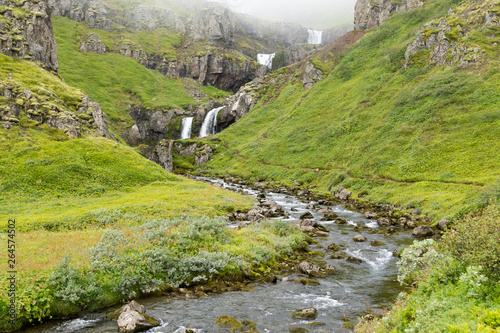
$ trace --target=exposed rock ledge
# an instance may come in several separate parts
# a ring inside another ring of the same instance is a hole
[[[25,113],[28,118],[41,124],[45,123],[49,126],[63,130],[69,138],[78,138],[85,132],[90,132],[95,131],[104,137],[110,138],[111,136],[108,130],[108,119],[107,115],[103,113],[101,106],[96,102],[92,102],[88,96],[84,95],[78,108],[75,112],[65,109],[61,109],[53,104],[44,102],[29,90],[20,86],[8,84],[0,84],[0,95],[7,100],[0,105],[0,124],[6,129],[19,124],[21,113]]]
[[[0,14],[3,18],[0,22],[0,52],[6,55],[21,58],[25,60],[35,60],[41,62],[47,69],[55,71],[58,69],[58,61],[56,49],[56,42],[53,35],[52,26],[50,19],[51,15],[47,1],[43,0],[18,2],[13,0],[0,0]]]
[[[392,13],[399,12],[404,12],[424,6],[424,0],[403,0],[399,1],[389,0],[357,0],[355,7],[354,25],[356,29],[370,29],[378,26],[388,19]]]

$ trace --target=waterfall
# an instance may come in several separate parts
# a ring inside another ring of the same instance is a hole
[[[211,109],[213,110],[209,111],[205,118],[201,127],[199,137],[201,138],[210,135],[216,134],[217,118],[219,111],[224,107],[218,107],[220,108]]]
[[[188,117],[182,119],[181,130],[181,139],[189,139],[191,136],[191,132],[193,120],[194,117]]]
[[[272,63],[274,56],[275,58],[276,53],[272,53],[274,54],[258,54],[257,57],[257,62],[261,64],[266,66],[271,69],[272,67]]]
[[[317,31],[309,29],[308,30],[309,37],[308,38],[308,44],[321,44],[322,42],[322,35],[323,31]]]

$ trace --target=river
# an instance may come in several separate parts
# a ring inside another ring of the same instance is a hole
[[[206,298],[161,297],[138,300],[147,308],[147,314],[161,320],[162,325],[146,332],[161,332],[165,333],[182,332],[185,327],[198,329],[198,332],[229,332],[219,328],[215,323],[215,317],[229,315],[239,321],[246,320],[256,323],[258,332],[289,332],[290,327],[303,327],[312,332],[347,332],[342,326],[345,320],[357,323],[357,316],[365,314],[367,310],[376,313],[388,308],[402,288],[395,279],[397,272],[396,259],[391,253],[396,249],[412,243],[411,235],[402,229],[391,235],[373,233],[379,227],[375,221],[367,219],[360,213],[349,210],[340,205],[330,207],[337,215],[346,220],[348,224],[336,224],[332,221],[320,221],[329,231],[329,237],[317,239],[318,243],[309,246],[310,251],[319,251],[326,255],[317,259],[337,267],[337,274],[318,278],[320,285],[304,285],[293,281],[262,284],[257,282],[252,285],[253,290],[228,292],[220,294],[210,294]],[[116,323],[105,319],[103,313],[93,313],[81,318],[63,321],[57,321],[24,330],[31,333],[66,332],[113,333],[117,332]],[[289,217],[286,221],[296,222],[301,214],[310,211],[318,222],[325,214],[315,212],[324,206],[289,195],[279,193],[265,192],[266,197],[282,206]],[[343,256],[360,258],[362,263],[352,263],[342,259],[332,259],[327,248],[330,243],[345,244]],[[318,310],[318,317],[313,321],[294,319],[289,315],[294,309],[314,307]],[[258,192],[240,185],[226,183],[219,179],[198,178],[200,180],[223,183],[222,187],[234,190],[247,191],[249,195],[257,196]],[[355,242],[352,237],[361,233],[367,238],[367,242]],[[298,280],[305,277],[297,272],[288,276],[292,280]],[[383,242],[381,246],[372,246],[373,241]],[[310,326],[310,322],[325,323],[317,326]],[[314,209],[305,208],[312,204],[317,204]],[[354,228],[359,225],[367,227],[359,230]]]

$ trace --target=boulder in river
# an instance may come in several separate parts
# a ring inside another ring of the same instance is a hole
[[[335,213],[331,212],[329,212],[324,215],[324,217],[320,220],[325,221],[332,221],[336,220],[339,216]]]
[[[351,257],[347,257],[346,260],[347,262],[359,264],[363,262],[363,260],[355,257],[349,256]]]
[[[369,243],[373,246],[383,246],[384,244],[383,242],[376,240],[374,240]]]
[[[381,226],[390,226],[391,224],[390,220],[387,218],[379,218],[377,221],[377,223]]]
[[[217,317],[215,321],[216,323],[220,328],[229,330],[231,332],[254,332],[256,329],[256,323],[250,321],[244,320],[240,322],[233,318],[229,316],[225,315],[226,316],[221,316]]]
[[[433,236],[434,234],[433,230],[430,227],[426,226],[418,226],[420,227],[416,227],[412,232],[412,234],[414,237],[418,237],[420,238]]]
[[[159,322],[155,319],[145,314],[146,310],[144,306],[132,300],[130,303],[124,306],[114,314],[118,314],[117,324],[120,332],[137,332],[149,329],[153,327],[159,326]]]
[[[323,208],[319,208],[321,209],[317,210],[317,213],[324,214],[328,213],[332,211],[331,208],[325,207]]]
[[[367,239],[362,235],[357,235],[353,237],[353,240],[356,242],[365,242]]]
[[[319,266],[306,262],[301,262],[298,266],[299,271],[308,275],[313,276],[318,276],[323,275]]]
[[[303,213],[300,217],[301,220],[306,219],[314,219],[314,217],[310,212],[307,212]]]
[[[293,318],[302,319],[314,319],[317,317],[318,313],[318,311],[314,308],[310,307],[312,308],[306,308],[294,310],[291,314],[291,315]]]
[[[289,330],[290,333],[305,333],[309,332],[309,330],[305,328],[301,327],[290,327]]]
[[[368,219],[372,219],[377,217],[378,215],[378,213],[374,212],[373,212],[368,211],[364,213],[364,217]]]

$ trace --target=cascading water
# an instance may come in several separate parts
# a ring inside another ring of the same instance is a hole
[[[204,120],[201,128],[200,131],[199,137],[201,138],[210,135],[216,134],[217,121],[217,117],[219,112],[223,107],[218,107],[209,111]]]
[[[272,62],[276,54],[277,53],[272,53],[274,54],[258,54],[257,57],[257,61],[258,63],[266,66],[271,69],[272,67]]]
[[[188,139],[191,137],[191,133],[193,118],[195,117],[188,117],[182,119],[181,128],[181,139]]]
[[[318,45],[322,43],[322,35],[323,31],[318,31],[310,29],[308,29],[308,33],[309,35],[308,40],[308,44],[312,44],[314,45],[318,44]]]

